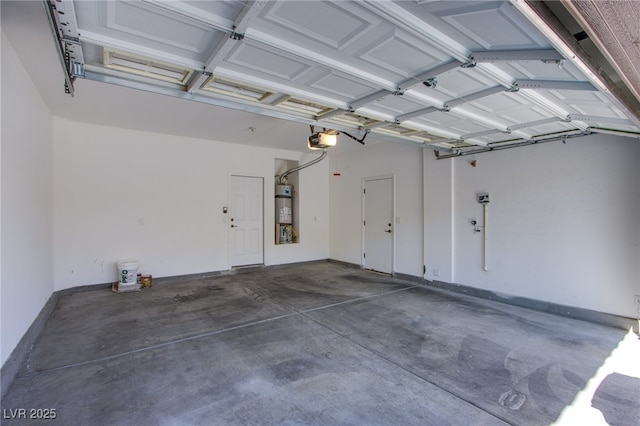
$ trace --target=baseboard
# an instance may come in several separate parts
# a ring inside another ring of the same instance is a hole
[[[453,284],[440,281],[436,281],[422,280],[424,285],[453,292],[481,298],[552,314],[564,317],[581,320],[626,330],[633,329],[637,334],[639,325],[637,319],[630,318],[591,310],[583,308],[574,307],[522,297],[504,295],[487,290],[457,284]]]
[[[586,321],[612,327],[626,330],[633,329],[635,333],[639,333],[640,323],[638,319],[630,318],[591,310],[532,299],[496,293],[491,291],[463,285],[459,284],[455,284],[439,281],[432,281],[416,276],[394,272],[392,277],[423,286],[436,288],[447,291],[471,296],[552,314],[559,316]],[[351,263],[334,260],[330,260],[331,262],[353,267],[362,268],[361,266]]]
[[[392,273],[395,278],[414,283],[419,284],[424,284],[425,280],[421,277],[406,274],[398,273]]]
[[[398,273],[393,273],[394,277],[417,284],[494,301],[520,307],[548,313],[564,317],[581,320],[621,329],[627,330],[632,329],[635,333],[639,333],[640,323],[638,319],[630,318],[591,310],[583,308],[574,307],[522,297],[501,294],[487,290],[477,288],[458,284],[453,284],[441,281],[431,281],[415,276]]]
[[[6,393],[13,383],[27,360],[30,351],[43,329],[47,320],[53,311],[60,297],[71,294],[82,292],[100,290],[111,290],[112,282],[78,286],[60,290],[53,292],[29,328],[0,369],[0,398],[4,398]],[[282,268],[289,266],[302,264],[325,263],[330,261],[328,258],[319,260],[267,266],[259,265],[246,268],[239,268],[222,271],[215,271],[175,276],[161,277],[152,279],[154,284],[161,284],[210,278],[223,275],[243,273],[258,270]]]
[[[332,263],[351,268],[360,269],[364,269],[361,265],[349,262],[339,260],[331,259],[327,259],[327,262]]]
[[[153,277],[153,284],[162,284],[188,281],[204,279],[225,275],[230,275],[249,272],[253,272],[261,270],[268,270],[289,267],[299,265],[325,263],[335,261],[328,259],[318,259],[320,260],[305,261],[273,265],[253,265],[238,267],[233,267],[228,270],[222,270],[180,275],[167,276],[163,277]],[[113,283],[100,283],[74,287],[59,291],[63,295],[79,292],[103,289],[110,289]]]
[[[0,397],[3,398],[11,386],[26,361],[30,351],[46,324],[46,322],[53,311],[60,297],[60,292],[53,292],[27,331],[20,340],[8,358],[2,366],[0,370]]]
[[[552,314],[628,330],[632,328],[638,334],[639,323],[637,319],[629,318],[581,308],[573,307],[521,297],[514,297],[472,287],[438,281],[431,281],[415,276],[394,272],[393,277],[419,285],[490,300]],[[59,300],[60,296],[80,292],[111,288],[111,283],[75,287],[54,292],[49,298],[34,321],[4,364],[0,371],[0,381],[1,397],[3,397],[14,381],[27,358],[30,351]],[[332,263],[351,268],[363,269],[361,265],[332,259],[323,259],[310,261],[286,264],[233,269],[225,271],[216,271],[168,277],[154,278],[154,284],[159,284],[210,278],[223,275],[243,273],[252,271],[284,268],[296,265],[319,263]]]

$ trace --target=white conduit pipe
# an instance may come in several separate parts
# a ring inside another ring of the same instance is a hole
[[[483,225],[484,236],[483,241],[483,249],[484,265],[483,270],[488,271],[487,251],[488,229],[488,203],[484,203],[483,206],[484,210]]]

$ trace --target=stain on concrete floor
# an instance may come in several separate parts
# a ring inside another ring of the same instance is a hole
[[[480,425],[537,425],[553,423],[623,338],[625,331],[421,286],[333,262],[317,262],[188,281],[168,282],[134,293],[114,294],[104,289],[63,295],[2,404],[3,409],[56,408],[55,424],[176,425],[278,424],[421,425],[469,424]],[[597,390],[592,403],[610,424],[640,424],[640,378],[610,374]],[[2,424],[35,424],[36,420],[3,418]]]

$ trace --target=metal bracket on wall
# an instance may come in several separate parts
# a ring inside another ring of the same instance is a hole
[[[358,138],[348,133],[343,131],[342,133],[354,140],[358,142],[363,145],[366,143],[364,141],[370,130],[366,129],[362,138]]]

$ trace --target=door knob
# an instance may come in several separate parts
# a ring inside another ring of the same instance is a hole
[[[232,223],[231,228],[234,228],[238,226],[233,224]]]
[[[390,230],[385,230],[385,232],[389,233],[393,232]]]

